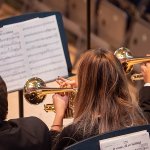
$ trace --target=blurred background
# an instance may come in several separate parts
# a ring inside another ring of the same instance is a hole
[[[114,51],[119,48],[123,46],[129,48],[135,57],[144,56],[150,52],[150,0],[89,0],[91,1],[85,0],[0,0],[0,19],[8,18],[9,17],[33,12],[52,11],[58,11],[62,13],[66,35],[67,35],[68,45],[71,60],[74,71],[76,66],[77,61],[81,53],[90,48],[94,48],[99,47],[108,48]],[[90,44],[87,38],[87,29],[90,33]],[[90,30],[89,30],[87,24],[90,20]]]

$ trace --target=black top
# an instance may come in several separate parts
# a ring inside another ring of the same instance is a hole
[[[149,123],[150,123],[150,86],[146,86],[144,87],[140,90],[139,97],[139,102],[141,109],[142,107],[143,112]]]
[[[68,146],[80,141],[87,138],[98,134],[99,133],[91,132],[94,133],[89,135],[83,136],[82,131],[79,132],[79,129],[77,129],[77,125],[72,124],[70,125],[69,125],[62,130],[62,132],[58,134],[58,132],[56,131],[52,131],[54,136],[53,137],[53,141],[52,150],[62,150]]]
[[[39,119],[35,117],[26,117],[28,118],[11,119],[13,120],[6,121],[2,121],[0,124],[0,150],[50,150],[50,135],[48,127],[46,126],[44,122],[43,122]]]

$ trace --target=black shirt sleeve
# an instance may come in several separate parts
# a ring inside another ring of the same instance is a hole
[[[142,109],[144,114],[150,124],[150,86],[146,86],[142,88],[139,93],[139,104],[141,108]]]
[[[49,130],[45,123],[41,120],[36,117],[27,117],[25,118],[13,119],[6,121],[1,125],[0,130],[1,130],[0,135],[0,150],[8,150],[12,149],[17,150],[49,150],[51,146],[50,135]]]

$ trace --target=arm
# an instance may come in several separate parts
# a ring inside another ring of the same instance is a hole
[[[68,97],[67,95],[69,94],[65,93],[66,94],[62,93],[63,94],[59,93],[61,94],[54,94],[52,98],[53,98],[53,102],[55,109],[56,112],[52,127],[51,129],[57,131],[61,131],[61,130],[63,126],[63,120],[66,109],[68,105]],[[74,80],[69,80],[61,77],[57,77],[59,78],[55,81],[60,85],[61,88],[67,87],[68,88],[73,88],[77,87],[76,81]]]
[[[53,102],[55,109],[55,117],[53,121],[53,126],[52,124],[51,129],[57,131],[61,131],[63,126],[63,120],[66,108],[67,108],[68,102],[68,96],[66,95],[54,94],[52,98],[53,98]]]
[[[58,79],[56,81],[60,86],[61,87],[73,88],[77,88],[78,86],[76,81],[74,80],[72,80],[66,79],[62,77],[58,77]]]
[[[71,132],[75,130],[74,129],[72,125],[70,125],[66,127],[62,130],[63,120],[66,108],[67,108],[68,102],[68,97],[66,92],[66,95],[62,94],[54,94],[52,98],[53,98],[53,102],[55,109],[56,112],[55,117],[53,121],[53,125],[52,125],[50,133],[51,133],[52,140],[52,149],[62,149],[76,142],[72,136],[75,134]],[[76,87],[76,83],[75,80],[70,80],[59,77],[56,81],[62,88],[65,87],[72,88]]]

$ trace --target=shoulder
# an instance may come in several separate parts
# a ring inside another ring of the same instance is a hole
[[[33,148],[33,150],[35,145],[35,147],[39,146],[39,149],[44,149],[46,150],[50,148],[50,135],[49,130],[45,123],[43,121],[36,117],[27,117],[23,118],[13,119],[7,121],[7,122],[9,125],[9,131],[6,131],[10,134],[8,135],[13,135],[12,137],[16,138],[15,139],[20,141],[21,142],[17,145],[22,144],[23,141],[25,145],[30,146],[30,144]]]
[[[45,124],[42,120],[36,117],[30,116],[32,117],[25,117],[23,118],[11,119],[7,121],[17,123],[23,124],[26,123],[30,123],[37,124],[35,123]]]
[[[9,124],[13,125],[11,126],[16,126],[23,129],[26,128],[24,129],[31,131],[29,130],[35,131],[35,130],[39,131],[39,128],[41,132],[43,130],[49,131],[49,130],[46,124],[40,119],[36,117],[23,117],[25,118],[21,118],[8,120]]]

